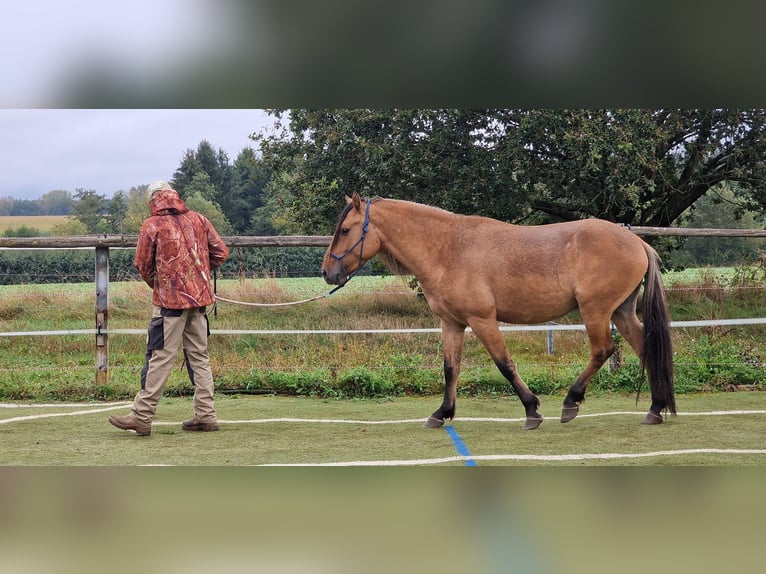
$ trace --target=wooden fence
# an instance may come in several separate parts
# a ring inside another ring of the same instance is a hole
[[[95,331],[96,383],[107,383],[108,373],[109,263],[109,248],[136,248],[138,236],[134,235],[102,235],[97,236],[43,237],[18,238],[0,237],[0,249],[72,249],[95,248]],[[289,247],[328,247],[331,236],[224,236],[224,240],[229,247],[258,248]],[[666,228],[638,226],[634,227],[627,226],[631,231],[640,236],[652,237],[663,236],[751,237],[766,237],[766,230],[746,229],[676,228]]]

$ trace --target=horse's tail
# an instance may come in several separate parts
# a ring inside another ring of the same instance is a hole
[[[673,352],[670,331],[670,320],[666,296],[659,268],[661,258],[651,246],[645,245],[649,262],[645,280],[643,300],[644,349],[642,360],[646,369],[652,394],[664,402],[665,406],[672,414],[676,415],[676,408],[674,395],[673,368]]]

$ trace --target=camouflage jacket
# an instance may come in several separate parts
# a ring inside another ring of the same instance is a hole
[[[175,191],[161,191],[151,204],[152,216],[143,221],[138,240],[134,264],[142,278],[153,290],[153,304],[164,308],[183,309],[206,306],[215,303],[215,298],[210,283],[211,271],[217,268],[228,258],[229,250],[209,220],[195,211],[190,211]]]

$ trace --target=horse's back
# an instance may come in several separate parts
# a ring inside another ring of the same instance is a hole
[[[589,219],[580,221],[534,226],[520,226],[487,222],[483,224],[477,221],[477,232],[484,234],[485,241],[477,241],[480,246],[471,249],[473,258],[483,257],[482,271],[472,275],[470,281],[476,286],[479,275],[483,275],[485,285],[492,291],[498,318],[508,322],[528,323],[555,319],[578,307],[593,305],[615,308],[639,286],[647,268],[647,256],[644,242],[629,230],[604,220]]]
[[[570,267],[582,270],[592,266],[596,262],[624,262],[641,267],[646,267],[646,251],[644,241],[624,227],[601,219],[589,219],[543,225],[528,226],[508,224],[485,218],[469,218],[467,222],[475,235],[471,241],[477,248],[469,255],[476,258],[476,252],[481,251],[491,260],[494,267],[505,262],[510,266],[540,273],[566,270]]]

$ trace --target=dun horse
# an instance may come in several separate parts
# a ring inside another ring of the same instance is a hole
[[[578,308],[590,342],[590,361],[571,386],[563,402],[561,423],[576,418],[590,380],[614,351],[610,320],[633,348],[646,371],[651,389],[651,407],[642,422],[649,425],[663,422],[662,411],[676,412],[673,385],[673,364],[668,311],[656,251],[629,230],[609,222],[595,219],[538,226],[518,226],[483,217],[459,215],[437,208],[405,201],[379,198],[363,201],[356,192],[344,208],[322,265],[322,273],[327,283],[341,286],[372,257],[377,255],[400,271],[417,277],[430,308],[441,320],[444,360],[445,393],[441,406],[426,420],[425,427],[437,428],[454,417],[465,329],[469,326],[488,351],[500,371],[509,382],[526,410],[525,430],[535,429],[542,423],[538,400],[519,375],[497,323],[538,324],[558,318]],[[642,282],[643,286],[643,326],[635,312]]]

